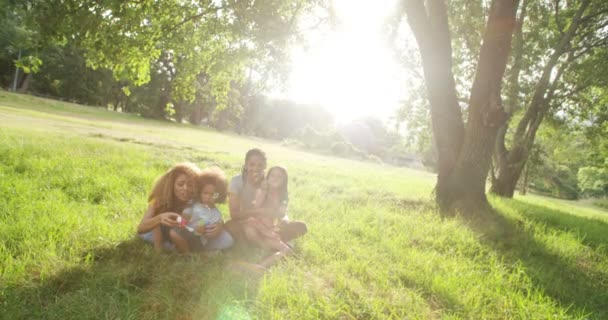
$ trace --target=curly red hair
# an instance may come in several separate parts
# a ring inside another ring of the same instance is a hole
[[[224,172],[218,167],[211,167],[205,169],[200,172],[196,178],[195,189],[195,193],[194,198],[201,202],[200,195],[201,191],[205,185],[209,184],[214,185],[215,191],[219,194],[215,201],[217,203],[221,203],[225,202],[227,195],[228,184],[226,176]]]
[[[174,194],[174,187],[175,181],[179,176],[183,174],[193,181],[194,181],[201,171],[194,163],[181,163],[174,166],[156,180],[155,184],[148,198],[149,203],[152,203],[154,207],[154,213],[156,214],[173,210],[177,210],[178,202]]]

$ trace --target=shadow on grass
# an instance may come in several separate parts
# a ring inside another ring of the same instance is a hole
[[[251,318],[248,311],[257,307],[254,303],[260,278],[249,277],[226,270],[226,262],[231,258],[230,253],[208,258],[199,255],[181,256],[174,254],[157,255],[152,248],[138,239],[133,239],[110,248],[99,248],[85,254],[81,266],[68,268],[51,277],[30,282],[5,285],[3,295],[6,300],[1,303],[3,311],[0,318],[15,319],[85,319],[92,318],[129,319],[230,319],[234,318],[245,319]]]
[[[563,231],[573,232],[582,239],[582,243],[595,249],[601,250],[604,254],[608,254],[608,223],[601,220],[574,215],[562,210],[551,209],[543,206],[531,204],[517,200],[512,200],[508,203],[511,207],[516,209],[526,218],[532,221],[543,223],[550,227]]]
[[[559,251],[560,243],[547,243],[542,240],[542,236],[552,229],[562,232],[575,232],[585,236],[583,243],[597,249],[605,245],[608,234],[608,226],[600,221],[574,216],[564,212],[537,205],[531,205],[513,199],[505,204],[519,211],[524,220],[508,218],[496,210],[490,210],[483,219],[493,223],[478,223],[474,220],[471,224],[472,229],[487,236],[484,241],[504,258],[507,263],[513,265],[520,263],[534,286],[567,311],[570,316],[577,317],[584,315],[591,319],[608,319],[608,273],[605,269],[607,258],[604,250],[587,250],[570,254]]]

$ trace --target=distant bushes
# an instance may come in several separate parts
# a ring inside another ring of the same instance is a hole
[[[333,130],[328,130],[324,132],[317,130],[310,126],[306,126],[299,130],[290,138],[283,139],[280,145],[291,147],[310,150],[325,153],[330,153],[333,155],[341,157],[362,160],[370,160],[376,162],[382,163],[382,160],[376,156],[368,154],[357,148],[351,143],[344,138],[341,134]]]
[[[345,141],[337,141],[339,142],[334,142],[331,146],[331,152],[335,155],[343,157],[354,157],[361,158],[365,157],[365,153],[360,150],[354,146],[353,145],[352,143]]]
[[[350,142],[345,139],[344,136],[335,130],[319,131],[310,126],[305,126],[305,127],[297,131],[295,135],[291,138],[284,139],[280,145],[286,146],[300,148],[327,153],[337,156],[351,159],[364,160],[384,165],[385,161],[377,155],[367,153],[356,147]]]
[[[593,202],[594,204],[595,205],[603,208],[608,209],[608,198],[602,198],[604,199],[600,199]]]
[[[594,167],[583,167],[578,170],[577,176],[578,186],[582,195],[588,197],[600,197],[608,195],[608,170],[606,169]]]
[[[297,131],[294,137],[300,141],[308,148],[312,149],[331,150],[333,144],[340,142],[345,142],[345,139],[340,134],[333,130],[329,130],[322,132],[308,125]]]
[[[300,141],[296,139],[290,138],[286,138],[281,141],[281,145],[283,146],[295,148],[305,148],[305,145]]]

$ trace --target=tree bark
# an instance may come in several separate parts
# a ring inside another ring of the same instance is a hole
[[[447,10],[443,1],[429,1],[428,13],[423,1],[406,1],[404,5],[409,24],[413,32],[419,47],[431,113],[432,124],[438,156],[437,198],[444,198],[444,186],[447,182],[457,158],[464,139],[464,126],[455,88],[455,83],[452,71],[452,53],[447,16]]]
[[[204,115],[203,106],[198,104],[196,101],[193,107],[192,111],[189,116],[189,122],[194,125],[200,125]]]
[[[524,179],[520,190],[520,194],[522,195],[526,195],[527,193],[528,184],[528,180],[530,169],[530,163],[527,163],[524,170]]]
[[[409,23],[413,31],[420,49],[426,85],[430,103],[434,134],[439,153],[439,171],[436,189],[436,199],[439,206],[443,211],[461,210],[468,211],[489,206],[485,194],[485,185],[495,140],[498,129],[507,120],[500,97],[502,81],[510,49],[518,0],[493,0],[484,35],[474,81],[470,96],[467,126],[465,130],[457,100],[452,70],[451,49],[446,7],[444,1],[429,1],[426,9],[422,1],[409,1],[404,4]]]
[[[25,75],[22,80],[18,90],[19,93],[25,93],[28,91],[32,76],[32,74],[31,72],[26,74]]]
[[[528,0],[523,0],[519,17],[516,24],[516,28],[514,32],[513,49],[513,60],[508,79],[508,84],[506,97],[505,110],[507,114],[507,120],[498,130],[495,147],[494,155],[496,164],[492,167],[492,185],[496,184],[498,169],[505,166],[507,162],[508,151],[505,144],[505,139],[509,124],[510,119],[519,106],[519,101],[518,97],[520,88],[519,80],[519,76],[523,67],[522,63],[523,59],[523,26],[526,16]]]
[[[174,117],[177,123],[182,123],[186,115],[185,105],[184,101],[179,101],[174,103],[174,108],[175,112]]]
[[[497,149],[497,177],[490,190],[494,194],[504,197],[512,198],[520,176],[528,158],[538,129],[551,105],[551,101],[560,77],[567,63],[559,69],[552,82],[551,77],[562,55],[567,52],[579,26],[584,12],[590,4],[590,0],[583,0],[574,16],[568,29],[562,36],[555,47],[553,52],[544,68],[531,100],[525,113],[518,125],[514,137],[514,141],[511,150],[504,149],[504,134],[498,135],[496,143]]]
[[[488,206],[485,191],[486,180],[498,130],[505,122],[507,117],[500,97],[503,78],[510,50],[513,31],[515,24],[515,16],[518,1],[493,1],[484,36],[475,78],[471,92],[467,124],[464,142],[455,169],[447,186],[448,196],[440,201],[446,201],[445,207],[454,207],[458,209],[469,210]]]

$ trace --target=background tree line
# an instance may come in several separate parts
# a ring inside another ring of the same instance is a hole
[[[5,88],[123,112],[137,113],[144,117],[183,122],[272,139],[285,140],[285,144],[355,158],[398,163],[404,144],[398,134],[373,116],[336,128],[332,115],[321,106],[303,105],[281,98],[272,98],[266,93],[286,80],[288,64],[287,53],[294,41],[302,40],[302,31],[309,27],[299,21],[306,15],[309,24],[318,25],[331,17],[323,15],[311,18],[310,11],[325,7],[322,1],[201,1],[195,2],[165,1],[17,1],[2,0],[2,37],[0,63],[0,84]]]

